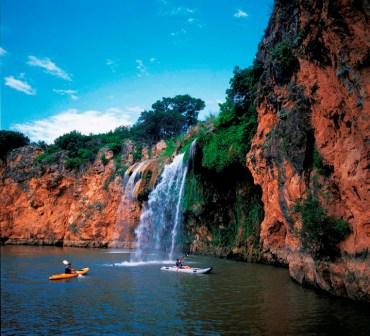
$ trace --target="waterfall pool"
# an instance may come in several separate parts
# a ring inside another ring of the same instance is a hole
[[[332,297],[323,293],[301,287],[289,279],[288,270],[265,265],[243,263],[208,257],[191,256],[184,261],[195,267],[213,266],[214,270],[209,275],[193,275],[160,271],[163,262],[130,262],[131,250],[118,250],[15,246],[1,246],[1,335],[202,335],[370,335],[370,307],[362,304]],[[62,259],[71,260],[75,268],[88,266],[91,270],[88,276],[57,282],[48,281],[49,275],[63,271]]]

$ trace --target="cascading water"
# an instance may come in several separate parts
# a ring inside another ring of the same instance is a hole
[[[140,163],[139,163],[132,173],[129,177],[127,176],[129,175],[125,174],[123,184],[124,182],[124,195],[126,198],[133,199],[134,197],[133,193],[135,185],[140,175],[141,169],[145,163],[145,161],[144,161]]]
[[[135,205],[133,201],[135,200],[134,191],[135,186],[137,181],[140,177],[141,169],[145,163],[145,160],[136,166],[130,175],[126,172],[123,179],[122,188],[123,189],[121,201],[118,208],[117,213],[115,235],[115,243],[117,246],[124,245],[124,241],[127,234],[128,225],[127,220],[127,216],[123,215],[128,213],[127,212],[128,209],[134,209]]]
[[[135,261],[162,260],[172,260],[176,251],[176,245],[178,237],[178,233],[181,228],[182,218],[182,201],[187,171],[187,160],[184,160],[184,154],[180,154],[175,157],[172,163],[165,166],[159,182],[155,188],[149,195],[148,202],[141,215],[139,227],[136,229],[137,241],[137,249],[133,257]],[[192,153],[195,141],[191,145],[190,153]]]

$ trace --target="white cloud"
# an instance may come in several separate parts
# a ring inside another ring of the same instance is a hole
[[[247,13],[244,11],[240,9],[238,11],[234,13],[234,17],[239,18],[243,18],[248,17],[248,13]]]
[[[28,95],[34,95],[36,94],[36,90],[35,89],[31,87],[31,85],[26,82],[19,79],[17,79],[12,76],[7,76],[9,77],[5,77],[5,85],[12,88],[16,90],[24,93]],[[23,78],[23,76],[20,77]]]
[[[154,57],[151,57],[149,61],[152,63],[156,63],[157,61],[158,60]]]
[[[110,69],[114,74],[117,71],[118,65],[117,61],[111,59],[107,59],[106,62],[106,64]]]
[[[148,75],[148,73],[145,66],[143,61],[140,59],[136,59],[136,67],[138,71],[137,77],[142,77]]]
[[[0,57],[5,56],[3,55],[7,54],[7,52],[4,48],[0,47]]]
[[[61,78],[65,80],[71,81],[71,75],[59,67],[53,62],[48,58],[45,58],[41,59],[34,56],[30,56],[29,55],[27,64],[31,66],[39,67],[43,69],[44,69],[45,72],[57,77]]]
[[[69,96],[72,100],[76,100],[78,99],[77,92],[76,90],[66,89],[68,90],[60,89],[53,89],[53,92],[60,95],[64,96],[65,95]]]
[[[112,107],[104,111],[90,110],[80,112],[76,109],[70,109],[54,115],[50,117],[32,122],[20,124],[13,124],[10,128],[20,131],[28,136],[34,141],[44,141],[51,144],[57,137],[73,130],[77,130],[83,134],[87,135],[91,133],[96,134],[110,131],[121,125],[131,125],[132,121],[129,111],[124,111],[121,109],[116,107]]]
[[[128,106],[127,105],[126,110],[129,112],[139,114],[137,113],[141,113],[144,109],[143,107],[137,106]]]
[[[191,17],[187,19],[188,23],[193,23],[195,20],[195,18]]]
[[[179,6],[179,7],[172,8],[170,12],[169,10],[169,15],[190,15],[194,13],[195,11],[194,9],[186,7]]]
[[[186,35],[187,34],[187,30],[183,28],[178,31],[174,32],[173,31],[170,35],[173,37],[180,36],[182,35]]]
[[[159,1],[159,5],[158,14],[164,16],[187,16],[191,15],[195,13],[195,9],[187,7],[181,6],[174,6],[174,4],[168,1],[160,0]]]

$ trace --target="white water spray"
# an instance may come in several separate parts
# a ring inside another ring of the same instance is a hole
[[[127,209],[131,209],[134,205],[133,200],[135,200],[134,190],[136,183],[140,176],[141,169],[145,163],[144,161],[135,166],[130,176],[126,171],[123,180],[122,187],[123,189],[121,201],[118,208],[117,212],[116,225],[116,237],[115,242],[117,246],[125,245],[124,239],[127,233],[127,228],[128,226],[127,221],[127,217],[121,214],[127,213]]]
[[[187,160],[184,160],[184,154],[179,154],[174,158],[173,162],[165,166],[159,182],[155,188],[149,195],[148,203],[144,208],[142,212],[139,225],[135,232],[137,236],[137,249],[133,257],[133,261],[160,260],[172,260],[176,251],[178,237],[178,233],[181,229],[182,219],[182,200],[184,191],[187,172]],[[191,155],[195,142],[193,142],[190,152]]]

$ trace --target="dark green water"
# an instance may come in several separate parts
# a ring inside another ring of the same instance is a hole
[[[116,250],[39,247],[6,246],[1,248],[1,335],[232,335],[370,335],[370,307],[353,302],[338,299],[301,287],[290,280],[287,270],[269,266],[241,263],[205,257],[191,257],[187,259],[190,264],[199,267],[211,265],[215,269],[210,275],[191,275],[160,271],[160,264],[154,264],[131,267],[121,264],[129,259],[128,251]],[[89,266],[91,270],[88,276],[72,279],[65,282],[48,282],[49,275],[63,271],[62,259],[72,260],[75,267]],[[122,266],[112,266],[117,263]]]

